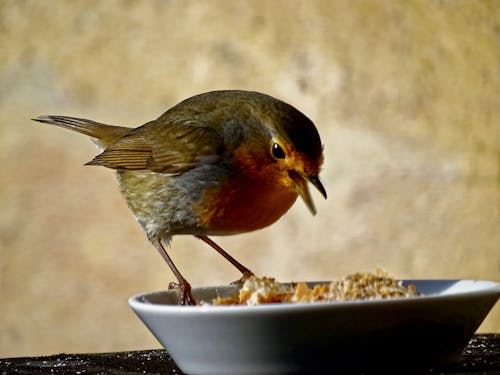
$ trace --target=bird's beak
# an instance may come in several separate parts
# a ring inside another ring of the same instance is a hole
[[[296,171],[292,170],[289,173],[290,178],[294,181],[295,187],[297,191],[312,214],[315,215],[316,213],[316,209],[308,188],[308,182],[315,186],[325,199],[327,198],[327,194],[325,189],[318,176],[307,176],[303,175]]]

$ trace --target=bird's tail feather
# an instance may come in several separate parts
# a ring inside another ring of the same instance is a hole
[[[50,115],[48,116],[40,116],[33,119],[35,121],[58,126],[90,136],[100,147],[107,147],[130,132],[131,128],[104,124],[96,122],[91,120],[65,116]]]

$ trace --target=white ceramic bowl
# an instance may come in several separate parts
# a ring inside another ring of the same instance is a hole
[[[375,369],[384,370],[401,368],[405,370],[450,364],[456,360],[473,334],[500,296],[500,283],[488,281],[458,280],[406,280],[404,284],[413,283],[426,296],[400,299],[304,304],[275,304],[256,306],[179,306],[176,291],[163,291],[143,294],[130,298],[129,304],[184,372],[190,374],[257,374],[330,372],[351,370],[362,371]],[[194,288],[192,293],[196,299],[209,301],[217,295],[228,296],[236,291],[235,286]]]

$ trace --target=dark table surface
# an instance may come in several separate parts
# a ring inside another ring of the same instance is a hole
[[[0,375],[21,374],[110,374],[114,375],[149,374],[183,374],[169,355],[165,350],[151,350],[149,351],[141,351],[89,354],[61,354],[43,357],[29,357],[0,359]],[[500,374],[500,334],[480,334],[473,337],[456,364],[443,368],[430,369],[417,372],[421,374],[436,374],[485,375]],[[415,373],[408,369],[401,369],[401,373]]]

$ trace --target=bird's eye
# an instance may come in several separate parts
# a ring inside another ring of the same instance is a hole
[[[272,147],[271,152],[274,158],[279,159],[284,159],[285,157],[286,156],[284,151],[280,145],[276,143],[273,143]]]

